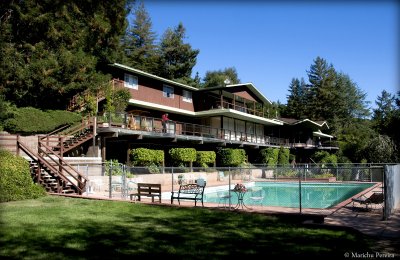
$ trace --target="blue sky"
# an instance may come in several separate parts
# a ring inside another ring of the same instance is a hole
[[[337,71],[347,74],[367,96],[366,100],[371,102],[371,106],[384,89],[393,94],[400,89],[399,70],[399,1],[393,1],[246,1],[178,1],[144,0],[145,7],[151,18],[154,31],[160,38],[167,28],[175,28],[181,21],[186,29],[186,37],[185,42],[190,44],[192,48],[200,50],[196,65],[193,70],[193,76],[197,71],[202,79],[207,71],[221,70],[230,67],[235,67],[242,82],[251,82],[271,101],[286,103],[289,85],[292,78],[304,78],[307,82],[307,71],[315,58],[319,56],[325,59],[334,66]]]

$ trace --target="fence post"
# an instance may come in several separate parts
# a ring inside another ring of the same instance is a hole
[[[109,198],[112,198],[112,169],[113,165],[111,162],[109,165]]]
[[[301,181],[302,175],[300,170],[299,179],[299,210],[301,215],[302,213],[302,203],[301,194],[302,196],[301,187]],[[303,170],[304,174],[305,176],[306,170],[305,166]]]
[[[172,186],[171,192],[175,191],[174,190],[174,169],[172,166],[171,171],[171,180],[172,178],[171,184],[171,188]],[[171,194],[172,196],[172,193]]]
[[[231,186],[231,170],[229,166],[228,168],[228,187],[229,203],[229,210],[231,210],[231,188],[230,190]]]

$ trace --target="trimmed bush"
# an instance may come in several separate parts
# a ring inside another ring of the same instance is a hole
[[[137,149],[132,149],[130,153],[132,164],[136,166],[153,166],[153,167],[161,164],[164,160],[164,151],[162,150],[155,150],[144,148],[135,148]]]
[[[219,150],[218,154],[220,157],[220,162],[221,166],[229,166],[236,167],[246,162],[246,153],[244,149],[243,149],[224,148]]]
[[[202,167],[207,168],[209,164],[214,163],[216,159],[216,153],[213,151],[197,151],[196,158],[196,163]]]
[[[169,153],[171,157],[171,159],[175,161],[175,163],[179,164],[184,163],[191,163],[195,161],[196,161],[196,150],[193,148],[171,148],[169,151]]]
[[[0,149],[0,202],[15,201],[17,200],[32,199],[47,195],[43,187],[36,184],[33,181],[30,174],[30,170],[28,161],[21,157],[14,155],[7,151]]]

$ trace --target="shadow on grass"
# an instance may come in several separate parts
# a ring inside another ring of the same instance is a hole
[[[129,205],[133,210],[125,212],[120,212],[120,216],[109,221],[91,216],[90,220],[84,218],[80,221],[60,218],[51,228],[42,224],[16,228],[21,235],[15,236],[6,233],[5,237],[0,230],[0,256],[13,259],[123,259],[134,256],[141,257],[166,257],[200,259],[220,259],[244,256],[336,256],[343,257],[344,252],[367,252],[369,248],[368,240],[359,233],[346,230],[333,230],[322,228],[313,228],[291,222],[283,221],[277,218],[251,214],[221,211],[201,208],[180,208],[149,205]],[[1,227],[6,224],[2,222]]]

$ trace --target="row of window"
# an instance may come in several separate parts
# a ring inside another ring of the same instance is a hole
[[[138,77],[130,74],[125,73],[124,78],[125,83],[125,87],[138,90]],[[167,85],[163,84],[163,96],[167,98],[174,98],[174,87]],[[185,102],[192,103],[192,92],[185,90],[183,90],[182,96],[182,100]]]

